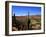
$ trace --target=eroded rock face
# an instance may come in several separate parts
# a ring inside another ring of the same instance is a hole
[[[37,26],[32,26],[33,31],[34,30],[38,30],[41,29],[41,26],[39,25],[35,25]]]
[[[12,27],[12,31],[17,31],[28,30],[28,25],[20,25],[17,27]],[[41,27],[40,25],[34,25],[36,26],[31,26],[33,27],[29,26],[30,28],[30,30],[38,30],[42,28]],[[31,29],[31,28],[32,28],[33,29]]]
[[[27,25],[19,25],[18,28],[18,30],[27,30],[28,29]]]
[[[23,30],[28,30],[28,26],[26,25],[20,25],[17,27],[12,27],[12,31],[16,31]]]
[[[12,27],[12,31],[18,31],[18,28],[14,27]]]

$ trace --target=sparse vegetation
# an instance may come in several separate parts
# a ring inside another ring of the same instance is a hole
[[[27,17],[28,16],[16,16],[16,20],[12,19],[12,28],[13,26],[12,30],[15,31],[19,30],[18,31],[22,30],[37,30],[41,29],[41,17],[40,16],[36,16],[32,18],[32,16],[30,16],[29,21]],[[28,28],[28,22],[29,24],[29,29]],[[17,28],[16,29],[16,30],[13,29]],[[15,24],[14,22],[15,20]],[[12,18],[13,18],[13,17],[12,16]],[[38,18],[37,19],[37,17],[38,17]]]

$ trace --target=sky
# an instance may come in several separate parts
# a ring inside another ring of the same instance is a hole
[[[35,15],[41,15],[41,7],[37,7],[29,6],[12,6],[12,15],[16,14],[14,15],[17,16],[27,16],[28,15],[28,11],[30,16]]]

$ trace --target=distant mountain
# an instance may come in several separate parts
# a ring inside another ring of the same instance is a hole
[[[15,16],[17,20],[19,20],[23,21],[27,19],[28,19],[28,18],[28,16]],[[33,14],[31,17],[30,15],[29,18],[35,19],[40,19],[42,17],[40,15],[36,15],[34,16]],[[14,16],[13,15],[13,17],[14,17]]]
[[[40,15],[30,15],[33,16],[42,16]]]

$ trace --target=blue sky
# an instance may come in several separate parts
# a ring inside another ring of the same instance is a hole
[[[27,6],[12,6],[12,16],[15,12],[15,16],[27,16],[29,11],[29,15],[31,16],[32,15],[41,15],[41,7],[35,7],[29,6],[31,7]]]

